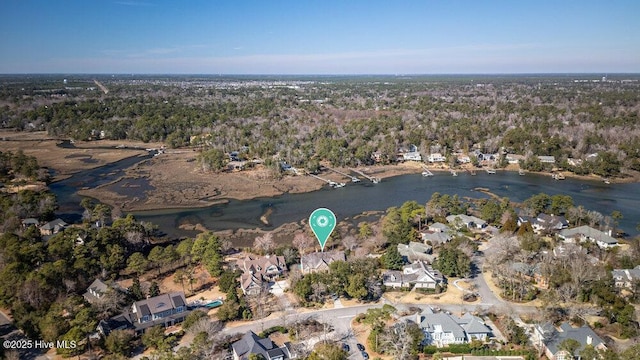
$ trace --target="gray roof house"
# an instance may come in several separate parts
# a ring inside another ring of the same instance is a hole
[[[438,222],[437,222],[428,226],[428,230],[434,232],[442,232],[440,233],[448,232],[451,230],[448,225]]]
[[[455,226],[462,225],[460,226],[465,226],[471,229],[475,228],[480,229],[485,228],[487,225],[486,221],[483,220],[474,216],[470,216],[463,214],[456,215],[450,215],[446,217],[447,222]]]
[[[402,271],[396,271],[392,270],[386,271],[383,275],[383,284],[388,287],[397,288],[424,288],[435,289],[438,284],[444,283],[445,280],[442,274],[423,261],[417,261],[412,264],[404,266]]]
[[[109,290],[109,286],[105,283],[99,279],[95,279],[89,286],[87,290],[83,296],[89,303],[93,303],[103,297],[105,293]]]
[[[564,216],[553,215],[549,215],[544,213],[540,213],[533,221],[531,225],[535,233],[548,232],[559,231],[568,227],[568,222]]]
[[[130,312],[127,311],[122,313],[105,320],[102,320],[98,323],[97,328],[98,332],[105,337],[108,336],[111,331],[129,329],[134,327],[132,317]]]
[[[616,269],[612,270],[612,275],[614,282],[615,287],[620,288],[634,289],[635,283],[640,283],[640,265],[639,265],[632,269]]]
[[[36,228],[39,224],[39,223],[38,219],[34,218],[26,218],[22,220],[22,226],[26,228],[30,226],[36,226]]]
[[[618,246],[618,241],[610,235],[586,225],[579,227],[561,230],[558,234],[559,237],[566,241],[575,242],[591,241],[596,243],[599,247],[604,249]]]
[[[333,250],[335,251],[320,252],[316,252],[305,254],[301,256],[301,270],[303,274],[305,274],[322,271],[329,271],[329,264],[335,261],[345,261],[346,259],[345,255],[343,251]]]
[[[269,284],[269,282],[274,280],[287,271],[287,266],[283,256],[259,256],[250,254],[237,261],[236,265],[243,271],[243,273],[240,279],[241,287],[245,294],[254,293],[260,290],[260,288]]]
[[[432,263],[435,257],[432,253],[432,247],[423,243],[417,242],[411,242],[408,244],[398,244],[397,247],[399,254],[408,262],[412,262],[422,260]]]
[[[425,314],[420,314],[416,315],[416,322],[425,334],[425,344],[440,347],[444,347],[453,344],[460,344],[469,342],[475,340],[486,341],[492,334],[491,330],[481,319],[470,314],[465,314],[461,317],[444,313],[429,313]]]
[[[425,231],[420,232],[421,238],[424,243],[430,243],[433,245],[446,243],[452,239],[452,235],[448,232],[439,232]]]
[[[52,221],[48,222],[44,224],[40,227],[40,231],[42,235],[52,235],[57,233],[63,230],[68,224],[61,219],[60,220],[59,218]]]
[[[568,355],[577,356],[588,344],[599,350],[603,350],[607,348],[604,342],[592,329],[585,325],[581,327],[575,328],[565,321],[560,325],[559,329],[555,329],[551,324],[547,324],[535,326],[533,339],[536,346],[542,347],[548,359],[555,360],[565,360],[574,359]],[[570,354],[565,350],[560,349],[561,343],[567,339],[575,339],[580,345],[574,354]]]
[[[188,314],[187,304],[185,296],[183,292],[172,292],[174,293],[163,294],[136,302],[132,305],[131,309],[133,324],[137,331],[143,331],[148,328],[157,325],[170,326],[183,321]]]
[[[251,354],[258,354],[263,356],[265,360],[278,360],[295,359],[296,357],[291,351],[289,343],[285,343],[282,347],[278,347],[270,338],[261,338],[252,331],[249,331],[239,340],[232,344],[233,360],[248,360]]]

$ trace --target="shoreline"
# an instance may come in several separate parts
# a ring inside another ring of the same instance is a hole
[[[325,187],[327,183],[302,175],[284,175],[279,178],[270,177],[268,170],[261,166],[248,170],[217,173],[203,173],[198,171],[192,159],[195,155],[191,152],[175,152],[143,161],[132,168],[126,169],[124,176],[110,183],[96,188],[78,190],[79,195],[92,197],[121,211],[130,213],[141,212],[168,211],[172,209],[200,209],[227,203],[233,200],[244,201],[258,198],[275,197],[289,193],[294,194],[313,192]],[[410,162],[388,165],[374,165],[358,168],[358,170],[381,180],[408,174],[421,174],[424,163]],[[107,188],[121,182],[125,184],[131,179],[145,179],[153,189],[145,191],[141,197],[120,194]],[[578,175],[563,171],[564,177],[584,181],[603,182],[602,178],[595,175]],[[337,182],[346,181],[342,175],[326,170],[319,176]],[[452,170],[444,165],[426,166],[433,173],[448,173]],[[524,176],[531,174],[551,177],[551,173],[526,171]],[[640,182],[631,176],[627,181],[611,181],[611,184]],[[263,224],[269,224],[269,214],[268,209],[260,219]],[[497,171],[517,172],[519,168],[514,165]],[[459,172],[470,173],[471,169],[464,167],[453,169]],[[347,168],[337,168],[341,171],[349,173]],[[478,172],[485,169],[472,169]]]

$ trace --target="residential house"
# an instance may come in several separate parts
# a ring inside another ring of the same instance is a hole
[[[439,162],[445,162],[446,160],[446,158],[440,153],[431,153],[428,157],[428,162],[432,163]]]
[[[101,320],[97,325],[97,329],[100,334],[105,337],[109,335],[111,331],[130,329],[134,328],[133,324],[133,320],[130,312],[126,311],[122,313],[105,320]]]
[[[570,229],[563,229],[558,233],[558,237],[568,242],[577,242],[590,241],[596,243],[601,248],[605,249],[618,246],[618,241],[610,235],[586,225]]]
[[[470,216],[463,214],[457,215],[450,215],[446,217],[447,222],[455,227],[464,226],[470,229],[484,229],[487,225],[486,221],[483,220],[474,216]]]
[[[432,263],[434,259],[434,255],[432,255],[432,247],[423,243],[417,242],[411,242],[408,244],[398,244],[397,247],[399,254],[403,257],[405,261],[410,262],[421,260]]]
[[[554,156],[537,156],[540,162],[543,163],[555,164],[556,161]]]
[[[532,339],[537,347],[541,347],[548,359],[553,360],[571,360],[578,358],[579,354],[587,345],[591,345],[597,350],[605,350],[606,346],[604,342],[592,329],[585,325],[581,327],[575,328],[568,323],[564,321],[557,330],[549,323],[535,326]],[[560,349],[560,345],[567,339],[572,339],[577,341],[580,345],[574,354],[570,354],[565,350]]]
[[[67,227],[68,224],[61,219],[60,220],[59,218],[52,221],[46,223],[41,226],[40,227],[40,232],[42,236],[52,235],[57,233],[63,230]]]
[[[422,161],[422,158],[420,153],[415,145],[410,145],[408,151],[401,150],[399,154],[398,154],[399,159],[405,161]]]
[[[110,289],[108,285],[99,279],[95,279],[89,286],[87,290],[83,296],[89,303],[93,303],[101,299],[108,290]]]
[[[257,276],[251,273],[243,273],[240,277],[240,282],[241,288],[244,294],[249,295],[258,295],[263,290],[268,289],[269,285],[269,281],[264,281],[262,277]]]
[[[624,288],[632,290],[636,288],[638,283],[640,285],[640,265],[639,265],[632,269],[616,269],[612,270],[612,275],[614,282],[615,287],[620,288]]]
[[[550,215],[544,213],[540,213],[535,217],[520,216],[518,219],[518,224],[520,227],[523,223],[528,222],[530,223],[535,233],[539,234],[542,233],[556,232],[568,228],[568,222],[564,216]]]
[[[433,245],[446,243],[452,239],[452,237],[449,232],[439,232],[425,231],[420,232],[421,238],[424,243]]]
[[[28,228],[29,226],[33,226],[37,227],[39,224],[39,223],[38,219],[32,218],[26,218],[22,220],[22,224],[23,228]]]
[[[240,279],[242,289],[245,294],[255,293],[279,277],[285,272],[287,271],[287,266],[283,256],[259,256],[250,254],[237,261],[237,266],[243,273]]]
[[[457,158],[457,162],[462,164],[466,164],[471,162],[471,158],[467,155],[458,155]]]
[[[510,164],[519,164],[520,162],[525,160],[525,156],[523,155],[511,154],[507,154],[506,157],[507,162]]]
[[[434,232],[447,233],[451,231],[451,229],[446,225],[442,223],[438,222],[429,225],[428,230]]]
[[[189,313],[185,296],[183,292],[174,292],[172,293],[164,294],[138,301],[131,306],[131,311],[133,324],[137,331],[141,332],[150,327],[157,325],[170,326],[183,321]]]
[[[462,344],[475,340],[486,341],[492,334],[491,329],[485,324],[483,320],[470,314],[465,314],[461,317],[444,313],[429,313],[416,315],[416,322],[423,331],[425,335],[424,345],[434,345],[438,347],[444,347],[453,344]]]
[[[278,347],[270,338],[261,338],[252,331],[249,331],[239,340],[232,344],[233,360],[248,360],[251,354],[261,355],[266,360],[278,360],[295,359],[296,357],[294,353],[292,353],[290,343],[286,342],[283,346]]]
[[[320,252],[316,252],[305,254],[301,256],[301,270],[303,274],[314,273],[312,272],[329,271],[329,264],[335,261],[346,261],[346,257],[343,251],[333,250],[335,251]]]
[[[422,288],[435,289],[437,285],[441,284],[445,282],[443,275],[438,271],[434,269],[424,261],[417,261],[409,265],[404,266],[402,271],[396,271],[392,270],[386,271],[383,275],[383,284],[388,287],[397,288],[410,288],[415,289]]]
[[[184,293],[180,292],[173,292],[175,293],[164,294],[135,302],[130,308],[117,315],[105,320],[101,320],[97,326],[97,331],[105,337],[112,331],[116,330],[133,329],[139,334],[144,332],[148,328],[158,325],[166,327],[184,321],[189,312]],[[99,295],[97,298],[101,297],[104,293],[106,284],[94,282],[95,286],[89,288],[88,293],[92,296]]]

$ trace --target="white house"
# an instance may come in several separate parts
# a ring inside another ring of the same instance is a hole
[[[434,163],[437,162],[445,162],[446,160],[446,159],[442,154],[438,153],[433,153],[428,156],[428,162]]]
[[[558,233],[558,237],[568,242],[578,242],[589,241],[594,242],[601,248],[605,249],[618,246],[618,241],[610,235],[586,225],[570,229],[563,229]]]
[[[486,341],[492,334],[491,329],[478,317],[473,316],[469,314],[465,314],[461,317],[459,317],[445,313],[429,313],[425,314],[420,314],[416,315],[416,322],[423,331],[425,335],[424,343],[427,345],[434,345],[438,347],[444,347],[453,344],[462,344],[475,340]]]
[[[386,286],[396,288],[408,288],[410,287],[414,289],[421,288],[435,289],[438,284],[442,284],[445,279],[439,271],[435,270],[424,261],[417,261],[412,264],[404,266],[402,271],[386,271],[383,275],[383,284]]]

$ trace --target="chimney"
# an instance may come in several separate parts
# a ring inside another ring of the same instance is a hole
[[[591,336],[587,336],[586,341],[587,344],[590,345],[591,345],[593,340]]]

